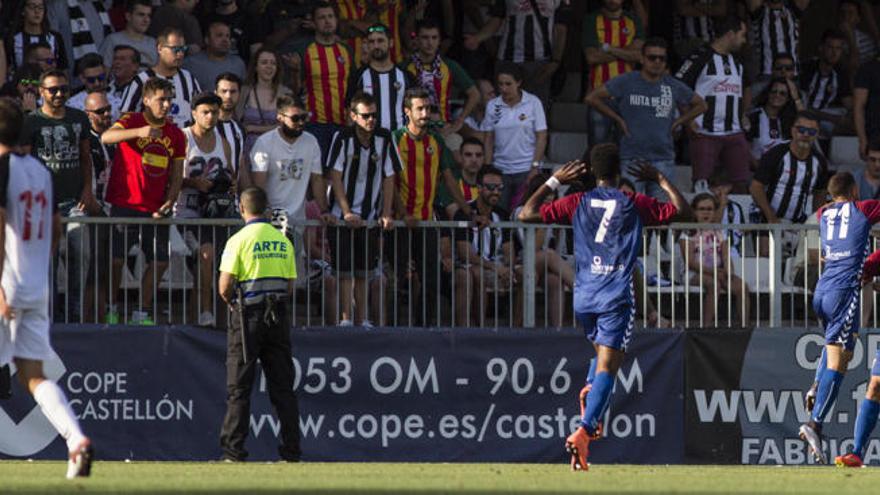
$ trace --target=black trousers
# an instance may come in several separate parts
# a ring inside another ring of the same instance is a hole
[[[250,423],[250,399],[255,377],[256,363],[258,358],[265,373],[270,401],[280,422],[280,445],[278,449],[281,458],[290,461],[298,461],[301,455],[298,402],[293,390],[294,376],[290,337],[290,309],[287,304],[276,303],[277,322],[270,326],[264,319],[265,305],[261,304],[246,307],[241,318],[234,312],[227,336],[227,409],[221,432],[220,440],[224,458],[235,460],[244,460],[248,454],[244,447]],[[245,327],[247,362],[244,361],[242,342],[243,333],[240,328],[242,319]]]

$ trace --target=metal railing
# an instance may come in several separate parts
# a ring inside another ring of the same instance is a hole
[[[421,222],[411,229],[400,222],[391,231],[381,231],[373,222],[356,234],[344,227],[323,225],[317,221],[300,221],[289,230],[297,253],[298,278],[291,308],[296,326],[333,326],[344,324],[401,327],[544,327],[577,326],[572,310],[573,252],[571,227],[501,222],[480,230],[465,222]],[[640,266],[634,277],[640,326],[715,327],[744,326],[782,327],[816,324],[811,312],[811,290],[821,269],[817,225],[757,225],[675,224],[644,229]],[[242,224],[240,220],[188,219],[151,220],[97,217],[63,218],[66,229],[53,272],[55,280],[55,322],[78,323],[126,322],[135,316],[157,324],[198,324],[226,326],[228,310],[216,295],[217,271],[224,243]],[[876,326],[875,296],[866,294],[863,306]],[[151,259],[159,260],[158,269],[151,269]],[[485,243],[494,247],[480,253]],[[803,280],[794,282],[799,269]]]

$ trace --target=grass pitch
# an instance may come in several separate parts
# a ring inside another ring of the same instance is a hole
[[[880,468],[840,469],[826,467],[682,466],[593,465],[588,473],[572,473],[565,464],[427,464],[377,463],[313,463],[291,464],[252,463],[240,464],[204,463],[95,462],[92,478],[68,481],[63,478],[66,465],[60,462],[1,461],[0,466],[0,493],[112,493],[119,492],[168,493],[172,492],[235,493],[475,493],[763,493],[776,495],[782,493],[831,493],[835,495],[875,493],[880,485]]]

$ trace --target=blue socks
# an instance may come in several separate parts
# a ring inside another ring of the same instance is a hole
[[[874,401],[866,398],[862,401],[856,422],[854,432],[854,443],[853,452],[861,458],[868,439],[877,422],[878,416],[880,413],[880,403]]]
[[[602,415],[607,409],[614,386],[614,375],[604,371],[596,374],[593,380],[592,389],[587,399],[584,416],[581,421],[588,434],[593,435],[595,434]]]
[[[818,390],[811,420],[818,425],[821,425],[836,399],[839,391],[840,385],[845,375],[831,369],[825,368],[820,374]]]

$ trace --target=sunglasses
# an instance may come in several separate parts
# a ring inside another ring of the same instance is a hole
[[[49,87],[44,86],[40,87],[44,90],[48,92],[52,95],[61,94],[67,94],[70,90],[69,86],[65,85],[61,85],[57,86]]]
[[[649,61],[654,62],[666,62],[667,60],[667,56],[663,55],[646,55],[646,57]]]
[[[26,86],[39,86],[40,82],[38,80],[26,79],[23,79],[19,80],[18,84]]]
[[[819,133],[819,129],[802,126],[797,126],[796,129],[799,133],[808,136],[812,137],[817,135]]]
[[[377,118],[377,112],[373,112],[371,113],[357,113],[358,116],[365,120],[369,120]]]
[[[504,185],[502,184],[483,184],[482,187],[489,191],[500,191],[504,189]]]
[[[300,114],[292,115],[282,114],[278,114],[289,119],[295,123],[300,123],[305,122],[308,118],[308,114]]]
[[[372,26],[367,29],[368,34],[369,33],[383,33],[387,34],[389,33],[388,29],[384,26],[380,26],[376,25],[378,26]]]
[[[172,51],[175,55],[179,54],[183,54],[185,55],[188,51],[189,49],[188,45],[176,46],[168,45],[164,45],[164,48],[166,48]]]
[[[84,79],[86,83],[91,84],[95,84],[100,82],[104,82],[106,78],[106,74],[102,74],[98,76],[85,77]]]
[[[98,115],[104,115],[109,113],[112,111],[112,107],[108,105],[108,106],[103,107],[93,110],[86,110],[86,112],[91,113]]]

